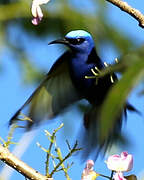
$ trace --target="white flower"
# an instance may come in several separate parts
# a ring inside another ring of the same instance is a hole
[[[34,18],[33,17],[32,22],[34,25],[38,25],[41,20],[42,20],[43,16],[43,15],[40,5],[48,3],[50,0],[33,0],[31,10],[32,14]]]
[[[133,166],[133,156],[124,151],[124,152],[121,153],[121,155],[116,155],[118,154],[110,156],[109,156],[107,161],[106,162],[108,169],[113,170],[111,171],[115,171],[115,175],[114,173],[113,178],[115,180],[126,180],[126,178],[124,177],[122,172],[126,172],[131,170]]]
[[[127,153],[128,152],[122,152],[121,155],[114,155],[110,156],[106,162],[108,169],[118,172],[129,171],[132,169],[133,165],[133,157],[132,155]]]

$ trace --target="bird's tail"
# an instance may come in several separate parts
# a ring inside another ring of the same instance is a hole
[[[123,113],[127,118],[127,110],[130,111],[140,114],[140,112],[134,107],[131,104],[127,103],[124,109],[117,117],[117,118],[109,131],[108,136],[101,141],[100,132],[100,107],[92,107],[89,111],[89,112],[85,114],[84,119],[84,124],[86,131],[83,138],[84,147],[83,156],[84,160],[86,157],[87,159],[90,154],[93,154],[95,158],[96,159],[100,151],[101,152],[103,153],[103,156],[107,150],[111,148],[113,144],[121,142],[122,144],[124,141],[124,139],[121,133],[123,117]]]

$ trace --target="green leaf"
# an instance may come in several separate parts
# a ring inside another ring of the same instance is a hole
[[[123,76],[116,85],[113,86],[111,90],[108,94],[106,99],[102,107],[101,111],[101,115],[100,128],[101,126],[100,133],[100,140],[102,141],[106,138],[113,127],[113,125],[114,125],[118,115],[121,111],[126,102],[126,100],[130,92],[140,81],[144,75],[144,62],[143,58],[141,58],[134,63],[132,67],[131,65],[127,70],[123,75]]]

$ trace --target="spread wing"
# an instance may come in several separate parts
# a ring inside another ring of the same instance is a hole
[[[28,130],[34,123],[34,125],[38,125],[42,120],[50,119],[58,114],[71,104],[81,99],[72,83],[69,70],[68,63],[68,62],[70,58],[70,54],[71,53],[67,52],[60,57],[52,67],[50,71],[46,76],[44,80],[25,103],[15,114],[10,120],[10,125],[16,121],[21,113],[21,111],[27,107],[27,115],[31,120],[32,118],[32,122],[28,122],[27,126]]]

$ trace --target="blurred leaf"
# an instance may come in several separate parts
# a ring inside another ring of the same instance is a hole
[[[123,75],[123,76],[116,85],[113,86],[108,95],[102,107],[101,114],[101,122],[100,126],[101,128],[101,132],[100,130],[101,135],[100,136],[102,141],[105,137],[107,137],[109,133],[113,127],[118,116],[124,106],[126,102],[126,100],[130,92],[140,81],[144,75],[144,57],[142,58],[141,58],[134,63],[133,62],[133,66],[129,67],[127,70]]]
[[[25,17],[29,17],[30,15],[30,2],[28,3],[25,1],[18,1],[20,2],[6,4],[4,5],[0,5],[0,21],[7,21],[13,19]]]
[[[131,66],[135,66],[133,65],[138,62],[140,60],[144,60],[144,46],[141,46],[141,47],[135,50],[131,51],[130,51],[126,54],[125,54],[119,59],[121,64],[123,65],[123,67],[127,69],[131,67]]]

